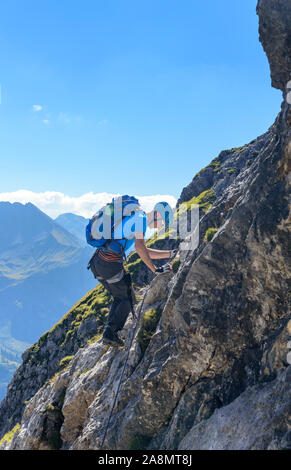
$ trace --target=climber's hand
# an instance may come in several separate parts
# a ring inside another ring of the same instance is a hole
[[[163,273],[168,272],[172,270],[172,266],[171,265],[167,263],[168,264],[162,265],[164,266],[158,267],[156,268],[155,273]]]

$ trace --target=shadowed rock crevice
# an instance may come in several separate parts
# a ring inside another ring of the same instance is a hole
[[[62,441],[60,432],[62,425],[64,421],[64,417],[62,413],[61,408],[55,404],[50,405],[52,406],[48,406],[44,414],[44,418],[43,427],[41,438],[41,446],[50,450],[57,450],[61,449],[62,445]]]

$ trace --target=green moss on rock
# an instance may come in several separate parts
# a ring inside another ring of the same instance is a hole
[[[161,315],[161,308],[153,308],[146,311],[143,317],[141,327],[139,331],[137,336],[137,340],[140,346],[143,354],[144,353],[156,329],[159,320]]]
[[[176,273],[178,270],[181,263],[180,258],[178,257],[174,259],[172,263],[172,267],[174,272]]]
[[[210,167],[212,167],[214,170],[214,172],[218,172],[219,171],[221,166],[221,162],[219,158],[214,158],[216,159],[213,159],[211,163],[207,166]]]
[[[190,210],[192,206],[197,205],[199,206],[201,210],[205,213],[207,213],[212,206],[215,199],[215,192],[211,189],[209,190],[204,191],[197,196],[194,197],[188,201],[179,206],[178,211],[177,209],[176,217],[181,214],[185,212]]]
[[[238,152],[244,149],[248,144],[240,147],[235,147],[229,150],[232,152]]]
[[[210,242],[214,236],[218,229],[214,227],[210,228],[208,228],[205,234],[205,237],[204,238],[206,242]]]
[[[18,422],[11,430],[4,435],[0,441],[0,446],[5,443],[9,443],[12,439],[14,435],[20,428],[20,424]]]
[[[53,404],[49,404],[47,405],[45,410],[48,412],[53,412],[51,413],[56,412],[58,411],[54,405]]]
[[[138,275],[140,270],[142,261],[139,257],[135,260],[127,264],[127,269],[130,274],[132,278],[133,283],[135,283],[137,280]]]
[[[200,176],[204,171],[211,168],[213,169],[215,173],[219,171],[221,166],[221,161],[220,157],[216,157],[211,161],[209,165],[208,165],[198,172],[196,176]]]
[[[58,349],[60,360],[72,355],[70,353],[75,346],[81,347],[85,345],[89,339],[97,334],[101,335],[109,310],[109,306],[112,302],[112,298],[100,283],[96,288],[90,291],[56,324],[51,329],[41,336],[38,342],[32,345],[25,353],[25,358],[24,363],[29,362],[43,362],[46,358],[43,351],[47,349],[46,345],[52,339]],[[97,326],[95,331],[82,338],[78,338],[78,331],[82,324],[91,318],[97,319]]]
[[[63,369],[68,366],[68,365],[71,361],[73,359],[74,355],[70,355],[72,356],[67,356],[61,359],[61,361],[59,362],[59,366],[62,370]]]

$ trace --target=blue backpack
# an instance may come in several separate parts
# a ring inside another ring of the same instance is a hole
[[[86,227],[86,239],[88,244],[97,249],[106,246],[113,238],[113,233],[116,228],[128,214],[124,214],[124,208],[130,204],[135,206],[135,210],[140,210],[139,201],[133,196],[124,195],[119,198],[113,198],[111,202],[107,204],[96,213],[90,220]],[[110,227],[110,236],[106,238],[102,237],[94,238],[92,234],[92,227],[95,221],[101,218],[102,216],[103,218],[102,222],[99,228],[101,233],[104,224],[109,224],[106,226]],[[118,215],[114,217],[114,206],[118,201],[122,209]],[[113,240],[118,243],[118,238]],[[121,246],[123,251],[125,249]]]

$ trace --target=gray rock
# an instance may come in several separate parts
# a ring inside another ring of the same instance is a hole
[[[262,386],[258,385],[248,388],[235,400],[229,405],[216,410],[212,416],[193,427],[179,445],[179,450],[280,450],[290,448],[291,400],[291,389],[285,371],[279,373],[275,380]]]
[[[270,63],[272,82],[273,87],[278,88],[285,92],[287,83],[291,78],[291,39],[290,35],[291,25],[291,4],[289,0],[258,0],[257,11],[260,21],[259,32],[261,41]]]

